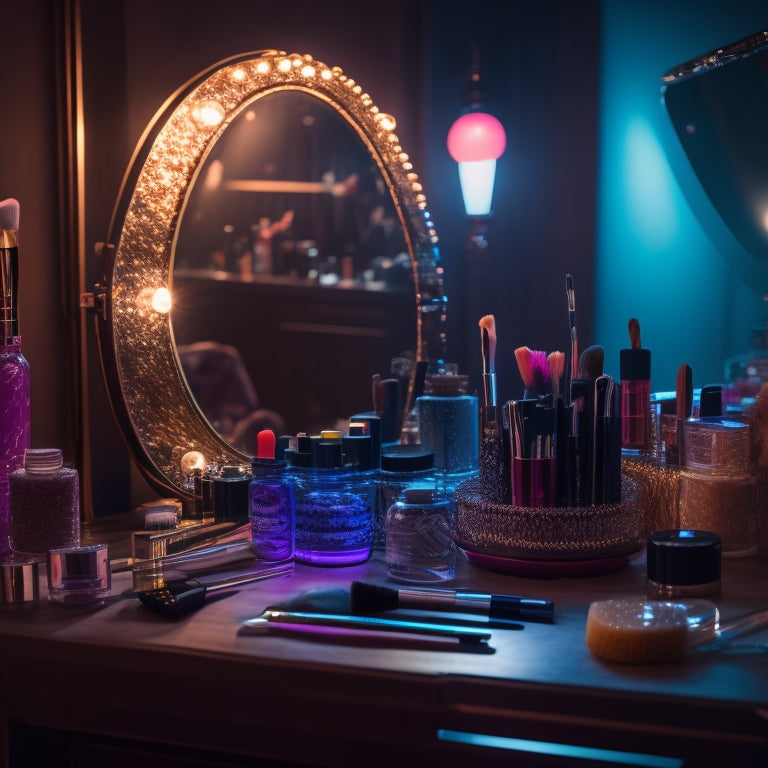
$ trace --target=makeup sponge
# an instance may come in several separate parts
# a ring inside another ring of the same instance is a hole
[[[589,608],[586,630],[586,643],[593,655],[608,661],[630,664],[646,664],[672,662],[682,659],[686,650],[688,631],[688,613],[683,605],[675,603],[625,598],[593,602]]]

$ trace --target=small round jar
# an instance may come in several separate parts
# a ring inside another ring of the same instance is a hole
[[[698,597],[718,592],[721,584],[721,541],[718,535],[711,532],[695,530],[665,530],[652,533],[647,538],[647,595],[654,599],[666,599],[684,597]]]
[[[396,503],[391,506],[386,515],[386,562],[390,577],[399,581],[420,583],[439,582],[453,579],[455,575],[456,547],[454,538],[455,530],[455,516],[451,503],[431,487],[406,489]]]
[[[378,475],[377,492],[374,526],[374,548],[383,549],[385,544],[385,531],[386,513],[404,491],[413,487],[437,487],[434,468],[434,452],[423,450],[418,445],[402,445],[389,448],[381,455],[381,467]]]
[[[48,584],[50,601],[64,605],[87,606],[95,607],[102,606],[111,589],[111,575],[107,544],[93,545],[51,550],[48,554]]]

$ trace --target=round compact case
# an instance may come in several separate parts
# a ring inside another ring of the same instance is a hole
[[[457,488],[456,541],[472,563],[485,569],[522,575],[547,577],[593,575],[615,571],[625,566],[633,554],[642,548],[645,535],[645,514],[638,482],[622,474],[622,503],[574,507],[520,507],[490,502],[483,498],[481,482],[477,478],[464,482]]]

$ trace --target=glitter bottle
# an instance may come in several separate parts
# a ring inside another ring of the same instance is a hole
[[[251,540],[256,557],[264,561],[275,562],[291,560],[294,556],[295,512],[293,486],[286,473],[287,462],[275,457],[276,438],[273,430],[260,430],[257,436],[257,456],[252,460],[251,479],[249,487],[249,511],[251,526]]]
[[[12,552],[46,556],[49,550],[79,546],[80,540],[79,480],[77,470],[63,465],[62,450],[54,448],[44,449],[26,449],[24,456],[24,466],[9,475],[9,541]]]

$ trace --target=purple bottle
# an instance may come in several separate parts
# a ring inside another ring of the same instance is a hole
[[[20,208],[17,200],[9,199],[0,202],[0,554],[8,549],[8,533],[9,499],[8,480],[10,473],[23,465],[25,450],[30,446],[30,372],[29,365],[21,350],[22,339],[18,331],[18,228]]]

